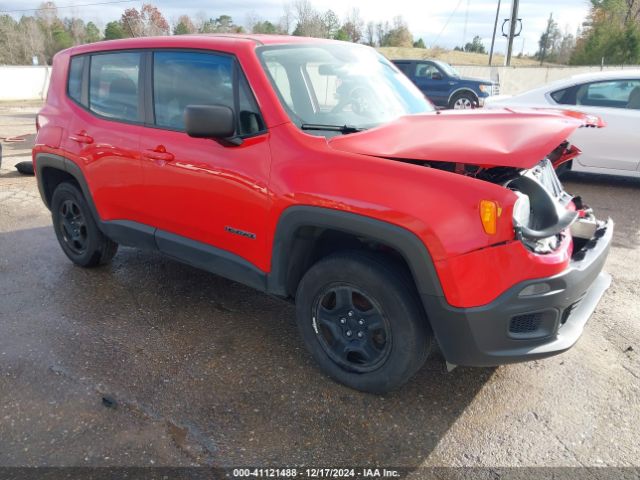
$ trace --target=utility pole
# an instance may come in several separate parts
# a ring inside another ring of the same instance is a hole
[[[518,21],[519,0],[512,0],[512,7],[509,32],[507,53],[506,62],[506,66],[510,66],[513,48],[513,44],[515,36],[516,30],[516,25]]]
[[[490,51],[489,58],[489,66],[492,66],[492,62],[494,51],[495,41],[497,29],[497,25],[499,17],[501,4],[501,0],[498,0],[498,3],[494,25],[493,33]]]

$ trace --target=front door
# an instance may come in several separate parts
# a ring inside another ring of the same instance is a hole
[[[184,51],[154,51],[153,55],[152,80],[153,125],[147,126],[141,141],[141,153],[146,186],[145,204],[152,224],[159,229],[158,236],[166,232],[240,256],[264,271],[268,269],[264,254],[266,246],[266,217],[269,206],[268,184],[270,165],[269,139],[254,98],[234,57],[225,54]],[[207,139],[189,137],[184,130],[184,110],[187,105],[224,105],[233,108],[237,119],[237,136],[243,140],[239,146]]]
[[[416,62],[414,75],[415,83],[422,92],[435,104],[439,106],[447,106],[450,88],[449,79],[435,64],[429,62]]]

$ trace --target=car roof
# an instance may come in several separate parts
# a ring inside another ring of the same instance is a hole
[[[598,80],[618,79],[625,78],[633,78],[635,77],[640,78],[640,69],[622,69],[620,70],[613,70],[596,72],[592,72],[573,75],[570,79],[571,81],[580,82]]]
[[[628,69],[626,70],[616,70],[597,72],[593,72],[578,74],[565,78],[553,81],[545,84],[525,91],[513,96],[515,97],[527,97],[531,95],[545,94],[573,86],[578,84],[599,81],[634,78],[640,79],[640,69]]]
[[[156,46],[182,48],[218,48],[236,46],[252,47],[266,45],[308,44],[329,43],[355,45],[350,42],[344,42],[335,40],[283,35],[251,34],[189,34],[183,35],[144,37],[130,38],[97,42],[73,47],[64,51],[73,54],[96,52],[106,50],[148,48],[152,48]]]
[[[569,85],[574,85],[578,83],[593,82],[607,80],[616,80],[628,78],[640,78],[640,70],[636,69],[629,69],[627,70],[611,70],[600,72],[594,72],[580,73],[564,79],[556,81],[548,85],[558,86]]]

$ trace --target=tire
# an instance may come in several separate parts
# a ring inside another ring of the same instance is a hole
[[[450,102],[449,107],[451,109],[470,109],[477,108],[478,104],[477,98],[472,94],[468,92],[460,92],[453,96]]]
[[[33,161],[24,161],[16,164],[15,167],[18,172],[25,175],[34,175]]]
[[[51,208],[53,224],[56,235],[62,249],[69,259],[77,265],[84,267],[94,267],[108,263],[117,252],[118,244],[106,237],[99,229],[96,224],[90,209],[84,197],[79,189],[71,183],[63,182],[56,187],[52,197]]]
[[[392,263],[373,254],[354,251],[329,255],[312,266],[301,279],[296,295],[296,310],[298,327],[305,345],[324,372],[337,381],[356,390],[372,393],[384,393],[402,386],[422,367],[430,351],[432,335],[413,284],[404,272]]]

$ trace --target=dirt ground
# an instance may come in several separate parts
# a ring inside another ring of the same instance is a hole
[[[40,199],[34,177],[17,174],[12,165],[29,159],[37,105],[0,104],[0,137],[25,136],[23,141],[3,142],[4,157],[0,171],[0,466],[99,466],[372,465],[416,468],[432,466],[518,467],[640,467],[640,356],[640,216],[640,182],[616,178],[572,176],[566,183],[567,190],[584,198],[601,217],[612,216],[616,222],[615,238],[606,268],[614,278],[578,344],[565,354],[546,360],[491,369],[458,368],[447,374],[441,357],[435,354],[413,380],[401,390],[382,397],[358,393],[334,383],[319,372],[297,337],[292,306],[243,286],[147,252],[122,247],[111,265],[89,271],[73,266],[58,247],[49,214]]]

